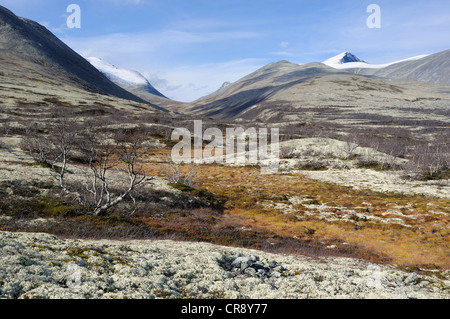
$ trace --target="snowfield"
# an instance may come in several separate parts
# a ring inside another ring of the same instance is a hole
[[[128,85],[147,85],[148,81],[143,75],[138,72],[124,69],[120,69],[109,63],[99,58],[93,57],[87,57],[86,59],[95,67],[101,72],[105,74],[113,80],[115,80],[123,84]]]
[[[418,298],[449,299],[449,271],[434,274],[431,270],[425,275],[400,271],[390,266],[373,264],[360,260],[345,258],[314,259],[301,256],[276,255],[253,250],[218,246],[210,244],[167,241],[97,241],[65,240],[46,234],[0,232],[0,298],[23,298],[77,299],[84,298],[106,299],[121,298],[234,298],[266,299],[293,298],[360,298],[381,299]]]
[[[372,69],[381,69],[399,63],[418,60],[429,55],[421,55],[404,59],[397,61],[384,64],[371,64],[361,60],[354,56],[349,52],[344,52],[337,55],[323,62],[323,64],[327,65],[336,69],[356,69],[360,68],[365,69],[363,68]],[[353,60],[347,61],[346,60],[347,55],[353,57]]]

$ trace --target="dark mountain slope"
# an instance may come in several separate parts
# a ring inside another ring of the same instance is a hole
[[[6,8],[0,6],[0,62],[7,63],[15,66],[18,75],[28,72],[34,72],[40,75],[41,78],[49,78],[53,80],[57,80],[86,90],[90,92],[98,93],[142,103],[150,104],[149,103],[113,83],[82,57],[61,41],[43,26],[33,21],[18,17]],[[153,107],[161,110],[163,109],[153,104]]]
[[[389,66],[374,73],[375,76],[384,77],[394,79],[404,79],[445,84],[450,84],[450,50],[446,50],[423,58],[415,61],[409,61],[396,64]]]

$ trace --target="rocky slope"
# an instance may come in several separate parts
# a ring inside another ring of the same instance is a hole
[[[450,84],[450,50],[446,50],[432,55],[430,55],[415,61],[408,61],[392,65],[378,71],[373,75],[393,79],[405,79],[435,83]]]
[[[323,259],[313,259],[301,256],[276,255],[253,250],[216,246],[212,244],[165,241],[132,241],[128,242],[65,240],[46,234],[16,233],[0,232],[0,298],[40,298],[63,299],[88,298],[254,298],[262,299],[269,298],[421,298],[449,299],[448,291],[450,283],[447,272],[421,274],[404,272],[389,266],[371,264],[363,261],[343,258]]]
[[[33,21],[19,17],[4,7],[0,6],[0,62],[1,76],[6,78],[1,82],[18,80],[16,89],[20,91],[29,84],[27,80],[33,81],[34,86],[47,83],[56,88],[63,86],[70,87],[69,91],[84,91],[84,95],[99,94],[114,98],[118,98],[139,103],[151,104],[120,87],[112,82],[87,61],[55,36],[43,26]],[[153,104],[149,109],[165,110]],[[53,90],[49,90],[49,96]]]

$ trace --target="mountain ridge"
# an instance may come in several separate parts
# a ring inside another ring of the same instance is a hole
[[[371,75],[357,74],[347,70],[337,69],[322,63],[312,63],[300,65],[284,60],[268,64],[206,97],[191,103],[191,107],[185,110],[189,114],[210,117],[223,120],[257,120],[265,122],[310,121],[322,118],[327,122],[331,117],[339,121],[347,121],[350,117],[364,122],[372,116],[384,118],[388,121],[392,121],[392,111],[384,108],[386,104],[398,112],[404,112],[404,108],[417,110],[417,101],[436,101],[422,104],[424,112],[429,106],[438,112],[435,117],[445,121],[445,117],[437,116],[444,113],[445,106],[449,101],[448,88],[441,87],[430,83],[415,81],[411,82],[399,81],[384,77]],[[416,115],[412,111],[410,115],[413,119]],[[373,112],[377,115],[368,115]],[[429,120],[433,118],[430,113]]]
[[[450,84],[450,49],[429,55],[417,60],[407,61],[391,65],[376,72],[374,75],[393,79],[412,80],[435,83]]]
[[[326,60],[322,63],[334,68],[339,69],[346,69],[350,70],[359,69],[382,69],[399,63],[418,60],[429,55],[421,55],[408,58],[396,61],[383,64],[372,64],[362,60],[357,57],[351,53],[347,51]],[[371,73],[369,71],[365,73]]]
[[[87,57],[86,60],[92,64],[97,69],[113,82],[127,90],[135,90],[139,89],[150,94],[164,98],[168,98],[160,92],[149,82],[147,78],[137,71],[125,69],[121,69],[104,60],[100,58],[94,57]]]
[[[166,110],[143,99],[120,87],[112,82],[87,61],[53,34],[46,28],[37,22],[24,18],[19,17],[5,7],[0,6],[0,50],[3,63],[8,63],[10,67],[14,66],[14,71],[19,73],[36,72],[43,78],[57,79],[63,83],[67,83],[90,92],[111,96],[149,105],[153,108],[162,111]]]

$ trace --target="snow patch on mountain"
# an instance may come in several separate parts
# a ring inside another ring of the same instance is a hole
[[[101,72],[107,76],[108,78],[114,82],[118,82],[125,85],[148,85],[149,83],[147,79],[140,73],[136,71],[128,70],[124,69],[120,69],[113,65],[99,58],[93,57],[87,57],[86,59],[95,67]]]
[[[154,87],[153,87],[149,81],[145,76],[140,73],[136,71],[124,69],[120,69],[113,65],[99,58],[95,57],[87,57],[86,60],[90,62],[94,67],[102,73],[110,80],[116,84],[138,96],[142,97],[147,94],[155,95],[159,97],[166,98],[165,96]]]
[[[360,59],[351,53],[349,52],[344,52],[342,53],[337,55],[323,62],[325,64],[330,66],[333,65],[342,65],[350,63],[357,63],[368,64],[368,63]]]
[[[401,60],[389,63],[383,64],[371,64],[359,59],[354,55],[349,52],[344,52],[323,62],[326,65],[332,67],[336,69],[351,69],[362,68],[381,69],[389,66],[395,64],[403,62],[418,60],[427,56],[428,55],[421,55]]]

